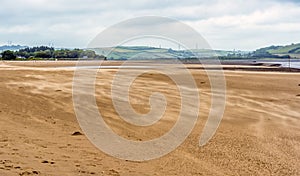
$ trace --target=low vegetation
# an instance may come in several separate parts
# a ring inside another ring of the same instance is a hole
[[[76,59],[80,58],[91,59],[104,59],[104,56],[97,55],[94,51],[90,50],[76,49],[71,50],[69,49],[55,49],[52,47],[43,46],[40,46],[36,47],[29,47],[22,49],[17,50],[19,51],[13,51],[7,50],[1,53],[1,58],[4,60],[25,60],[46,59]]]

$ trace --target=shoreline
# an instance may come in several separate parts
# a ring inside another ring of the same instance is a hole
[[[0,64],[1,65],[20,67],[31,67],[54,68],[58,68],[62,67],[69,68],[76,67],[79,62],[80,66],[94,66],[96,67],[100,65],[104,67],[101,68],[105,68],[105,66],[120,66],[126,61],[101,61],[103,60],[95,61],[50,61],[1,61]],[[241,62],[237,61],[221,61],[221,65],[223,70],[236,71],[243,71],[266,72],[300,72],[300,68],[291,68],[283,67],[279,64],[270,63],[266,62],[253,62],[245,61]],[[199,63],[183,63],[188,69],[211,70],[220,70],[220,65],[213,65],[206,67]],[[144,66],[148,64],[162,64],[177,65],[173,62],[163,62],[165,61],[160,62],[138,61],[130,61],[130,65],[134,66],[138,66],[142,64]]]

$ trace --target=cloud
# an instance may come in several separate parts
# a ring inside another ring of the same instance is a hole
[[[29,45],[36,45],[52,43],[59,47],[84,47],[101,31],[110,26],[123,20],[144,15],[154,15],[174,18],[183,22],[196,29],[211,44],[213,48],[226,49],[247,49],[251,50],[261,46],[272,44],[283,44],[300,42],[300,30],[299,26],[300,22],[300,5],[298,1],[294,0],[283,1],[275,0],[269,0],[263,1],[255,0],[251,1],[233,0],[224,1],[218,0],[207,1],[201,0],[190,0],[186,1],[178,0],[162,0],[158,1],[152,0],[130,0],[126,1],[118,0],[109,1],[89,0],[21,0],[2,0],[0,8],[0,44],[4,44],[8,40],[17,43]]]
[[[286,3],[284,4],[276,2],[271,3],[269,2],[263,6],[265,8],[255,8],[247,13],[221,15],[195,21],[188,21],[187,23],[197,29],[200,33],[206,37],[211,44],[213,48],[232,48],[248,50],[253,50],[259,47],[275,44],[288,44],[294,42],[300,42],[299,31],[300,33],[300,19],[296,18],[295,17],[300,15],[300,8],[292,3]],[[242,9],[239,11],[246,11],[249,9]]]

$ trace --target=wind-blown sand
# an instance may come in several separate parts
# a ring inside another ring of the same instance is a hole
[[[19,62],[18,64],[2,63],[0,69],[0,175],[78,175],[300,175],[300,73],[225,71],[227,88],[227,95],[226,108],[222,122],[217,132],[211,141],[203,147],[198,147],[199,137],[205,124],[210,106],[210,84],[204,71],[199,69],[191,69],[198,85],[201,99],[200,115],[197,123],[191,134],[181,146],[167,155],[158,159],[142,162],[134,162],[117,159],[106,154],[94,147],[84,135],[71,135],[77,131],[83,133],[79,126],[74,113],[72,98],[72,91],[73,69],[31,67],[19,66],[29,64]],[[148,101],[149,91],[160,91],[166,95],[168,102],[172,102],[172,106],[168,106],[164,119],[153,126],[145,128],[132,126],[120,120],[113,107],[110,97],[110,84],[116,69],[102,69],[98,75],[96,90],[98,106],[106,121],[116,133],[131,140],[142,141],[161,136],[173,126],[177,118],[180,98],[175,86],[167,77],[156,73],[146,74],[139,77],[132,87],[131,99],[133,107],[140,113],[145,113],[149,111]],[[167,82],[168,89],[164,86]],[[147,86],[150,82],[152,86]]]

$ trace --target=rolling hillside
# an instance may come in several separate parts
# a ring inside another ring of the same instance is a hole
[[[183,50],[176,50],[164,48],[160,48],[144,46],[116,46],[118,47],[96,48],[92,48],[90,49],[94,50],[97,54],[106,56],[109,59],[125,59],[123,60],[132,59],[151,59],[172,58],[193,58],[196,56],[195,55],[203,57],[220,56],[226,56],[233,51],[213,50],[203,49]]]
[[[10,50],[13,51],[17,51],[17,50],[26,48],[28,46],[14,45],[2,45],[4,46],[0,46],[0,51]]]
[[[283,46],[271,46],[259,49],[256,51],[264,51],[268,52],[272,54],[300,54],[300,43],[296,44],[294,44]]]

